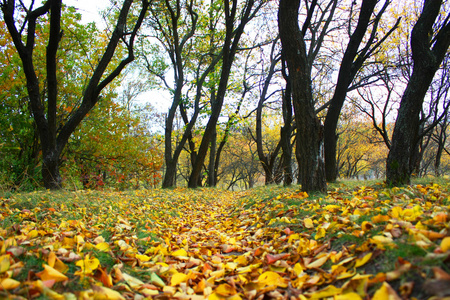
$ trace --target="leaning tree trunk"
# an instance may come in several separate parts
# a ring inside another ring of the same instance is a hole
[[[287,63],[292,90],[292,97],[294,106],[295,120],[297,124],[296,155],[299,167],[299,174],[303,191],[326,191],[326,184],[324,171],[323,152],[323,137],[322,126],[315,113],[312,93],[311,80],[307,63],[306,48],[303,36],[300,30],[298,22],[298,13],[300,2],[299,0],[280,0],[278,15],[278,23],[283,54]]]
[[[411,33],[411,44],[412,56],[414,64],[412,74],[402,97],[393,133],[391,146],[386,163],[386,180],[388,184],[396,186],[410,183],[411,171],[411,159],[418,139],[419,129],[419,116],[425,96],[435,74],[444,58],[450,44],[450,22],[448,18],[438,31],[433,28],[435,20],[439,14],[442,1],[438,0],[429,0],[424,2],[423,10]],[[437,33],[433,38],[433,29]]]

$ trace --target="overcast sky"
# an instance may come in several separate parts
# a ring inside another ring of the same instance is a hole
[[[78,12],[82,14],[82,21],[88,23],[93,21],[97,22],[99,26],[101,26],[102,20],[100,16],[100,12],[106,8],[110,2],[109,0],[63,0],[63,3],[68,6],[72,6],[78,9]]]

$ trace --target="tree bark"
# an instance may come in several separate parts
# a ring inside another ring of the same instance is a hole
[[[315,113],[312,93],[311,80],[307,61],[306,48],[303,35],[299,27],[298,20],[299,0],[280,0],[278,15],[278,23],[283,54],[286,60],[287,65],[291,82],[293,102],[294,106],[295,118],[297,125],[296,156],[299,167],[299,174],[303,191],[326,191],[326,184],[324,170],[323,153],[323,134],[322,126]]]
[[[444,58],[450,44],[450,23],[448,17],[445,19],[445,23],[441,25],[437,33],[433,38],[433,27],[437,17],[439,14],[442,1],[438,0],[426,0],[424,4],[422,12],[411,33],[411,44],[412,56],[414,64],[412,74],[402,97],[393,133],[391,146],[386,163],[386,180],[389,185],[397,186],[405,184],[410,184],[411,176],[411,162],[414,150],[418,142],[419,126],[419,116],[425,96],[435,74]]]
[[[283,158],[282,163],[283,165],[284,185],[288,186],[292,184],[293,179],[292,164],[292,151],[291,138],[292,130],[291,126],[292,120],[292,105],[291,96],[290,85],[291,84],[287,83],[285,92],[283,94],[283,112],[284,126],[281,127],[280,132],[281,146]]]

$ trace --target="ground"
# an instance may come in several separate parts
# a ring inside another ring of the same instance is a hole
[[[448,233],[450,201],[447,178],[406,187],[389,189],[380,184],[359,183],[352,186],[343,183],[330,186],[328,194],[309,195],[300,191],[298,186],[289,187],[271,186],[236,192],[208,189],[139,190],[126,192],[86,191],[37,192],[24,194],[6,194],[0,198],[0,298],[15,299],[320,299],[442,299],[450,294],[450,280],[448,260],[450,253],[450,238]]]

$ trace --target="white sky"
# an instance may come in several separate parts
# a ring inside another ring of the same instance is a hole
[[[72,6],[78,9],[78,12],[82,14],[82,21],[88,23],[94,21],[101,27],[102,20],[100,14],[100,12],[108,6],[110,2],[109,0],[63,0],[63,3],[68,6]]]

